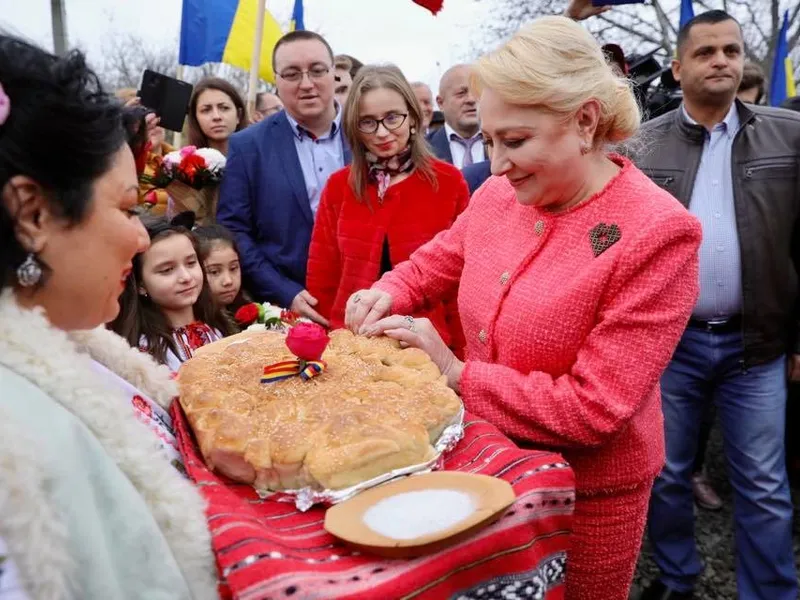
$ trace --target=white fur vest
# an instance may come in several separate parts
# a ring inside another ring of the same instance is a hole
[[[130,405],[120,391],[104,387],[91,366],[92,358],[135,386],[166,408],[177,391],[167,369],[158,365],[148,356],[130,347],[124,339],[104,329],[67,334],[51,326],[41,310],[26,310],[19,307],[7,289],[0,297],[0,365],[26,380],[84,424],[142,498],[161,532],[195,600],[216,598],[215,566],[202,498],[195,488],[173,468],[157,445],[152,432],[136,420]],[[4,414],[0,414],[0,536],[6,541],[27,593],[35,600],[57,600],[71,597],[75,593],[76,565],[68,549],[76,540],[69,540],[68,526],[61,517],[58,505],[45,490],[46,470],[32,441],[43,431],[21,430]],[[46,435],[47,421],[44,415],[41,425]]]

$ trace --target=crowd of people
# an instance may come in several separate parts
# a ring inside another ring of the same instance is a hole
[[[186,477],[169,410],[177,392],[173,375],[201,346],[237,332],[236,309],[253,300],[270,302],[327,327],[392,338],[427,352],[471,413],[494,424],[522,448],[546,448],[561,453],[576,473],[576,497],[566,587],[567,600],[626,600],[645,531],[662,575],[641,594],[641,600],[689,600],[703,567],[694,542],[694,505],[717,510],[721,502],[703,475],[708,431],[719,422],[734,495],[738,597],[747,600],[796,600],[799,588],[792,547],[792,509],[786,446],[788,383],[800,380],[798,293],[800,165],[800,114],[763,106],[764,74],[746,62],[741,27],[729,14],[715,9],[698,15],[680,29],[672,71],[684,94],[680,108],[646,122],[626,74],[577,21],[604,11],[587,0],[572,0],[566,15],[539,18],[475,63],[446,70],[436,94],[392,65],[364,65],[352,56],[338,55],[318,33],[296,30],[281,37],[272,54],[276,93],[260,93],[250,115],[238,90],[224,79],[206,78],[195,86],[188,108],[188,142],[227,156],[220,187],[199,193],[183,184],[154,189],[151,175],[170,148],[158,121],[128,89],[109,96],[77,50],[59,58],[18,38],[0,34],[0,511],[0,596],[5,600],[69,598],[215,598],[216,570],[201,498]]]

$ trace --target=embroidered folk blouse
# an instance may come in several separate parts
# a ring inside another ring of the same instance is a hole
[[[172,337],[177,350],[177,354],[171,350],[167,350],[165,363],[173,372],[177,372],[183,362],[192,357],[197,349],[214,341],[221,340],[223,336],[220,331],[204,323],[197,321],[172,331]],[[146,339],[142,338],[139,343],[139,349],[144,352],[148,352],[148,344]]]
[[[167,455],[170,461],[181,473],[185,474],[185,470],[175,435],[171,418],[167,411],[127,381],[98,362],[92,360],[94,369],[108,384],[121,390],[129,400],[136,417],[152,430],[160,446]]]

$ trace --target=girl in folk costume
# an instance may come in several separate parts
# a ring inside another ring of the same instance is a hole
[[[151,355],[160,363],[165,364],[174,372],[202,346],[236,332],[235,326],[221,309],[215,305],[205,282],[204,270],[199,258],[196,242],[189,229],[193,221],[192,213],[184,213],[171,222],[161,218],[150,220],[145,224],[151,244],[145,252],[136,256],[133,262],[132,282],[123,296],[121,314],[112,326],[115,331],[127,339],[130,344]],[[187,218],[187,227],[179,223]]]
[[[319,302],[316,309],[334,328],[343,326],[346,301],[352,293],[375,282],[440,232],[449,228],[468,204],[469,192],[461,173],[453,166],[433,158],[423,135],[421,109],[412,89],[400,70],[393,66],[371,66],[361,69],[355,79],[343,112],[343,129],[353,153],[352,165],[332,175],[323,192],[310,246],[307,274],[307,289]],[[453,295],[419,312],[418,316],[428,316],[448,345],[459,353],[464,344]]]
[[[147,235],[137,215],[137,180],[133,154],[126,143],[120,105],[108,97],[78,51],[59,58],[20,40],[0,34],[0,391],[0,596],[38,600],[161,598],[200,600],[217,598],[214,562],[201,496],[171,464],[158,440],[133,412],[134,396],[166,410],[177,390],[169,372],[103,326],[119,313],[118,299],[135,254],[148,248]]]
[[[228,229],[221,225],[215,224],[195,228],[192,233],[198,243],[199,255],[205,269],[207,285],[217,306],[224,307],[229,315],[234,315],[240,306],[252,302],[242,287],[240,259],[235,239]]]

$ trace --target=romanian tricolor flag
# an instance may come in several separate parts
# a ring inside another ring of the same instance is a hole
[[[221,62],[247,70],[251,67],[259,2],[264,0],[183,0],[181,24],[179,63],[183,65],[198,66],[211,62]],[[272,55],[275,44],[283,34],[279,24],[267,10],[264,16],[264,21],[259,68],[259,78],[269,82],[274,82],[275,78],[272,68]]]
[[[789,55],[788,38],[789,16],[788,9],[785,14],[782,26],[780,31],[776,48],[770,83],[770,91],[769,98],[771,106],[778,106],[785,100],[796,95],[796,91],[793,68]]]
[[[305,29],[304,20],[304,13],[303,0],[295,0],[292,16],[291,20],[290,31],[297,31]]]

